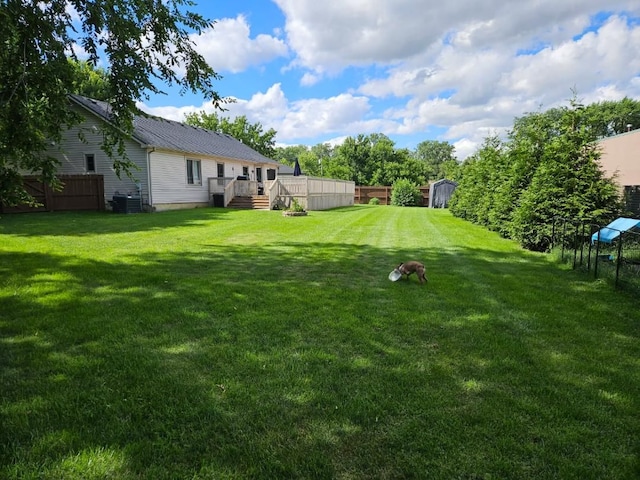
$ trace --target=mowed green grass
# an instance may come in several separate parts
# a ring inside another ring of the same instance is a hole
[[[13,479],[425,478],[432,479],[629,479],[640,477],[640,341],[638,299],[558,265],[544,255],[523,251],[516,244],[451,216],[446,210],[358,206],[285,218],[278,212],[209,209],[134,215],[79,213],[4,215],[0,219],[0,478]],[[411,258],[426,263],[429,285],[420,285],[415,278],[391,283],[386,277],[395,265]]]

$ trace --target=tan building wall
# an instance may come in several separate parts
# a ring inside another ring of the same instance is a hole
[[[610,177],[617,173],[617,181],[621,187],[630,186],[640,186],[640,129],[612,137],[606,138],[599,142],[601,149],[601,158],[600,163],[606,175]]]

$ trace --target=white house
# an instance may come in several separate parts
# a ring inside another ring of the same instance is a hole
[[[103,139],[102,128],[110,119],[110,109],[107,103],[72,94],[70,98],[73,105],[85,118],[82,124],[66,132],[61,147],[50,152],[60,158],[59,174],[98,174],[104,177],[104,195],[107,203],[117,194],[140,197],[143,207],[156,211],[203,206],[211,204],[210,178],[216,178],[216,183],[221,185],[240,176],[261,185],[275,179],[280,165],[229,135],[156,117],[139,115],[134,118],[134,129],[131,139],[126,141],[127,156],[139,169],[132,171],[134,180],[123,174],[119,179],[114,170],[112,161],[100,148]],[[78,136],[81,130],[84,141]]]

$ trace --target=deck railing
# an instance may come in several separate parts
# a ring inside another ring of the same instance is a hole
[[[213,196],[218,195],[224,195],[224,206],[226,207],[235,196],[246,196],[257,195],[259,191],[259,182],[251,180],[238,180],[232,177],[208,177],[210,201],[213,205]]]
[[[268,196],[270,209],[277,208],[289,208],[295,198],[306,210],[322,210],[344,206],[354,205],[355,183],[350,181],[304,176],[279,176],[275,180],[264,182],[263,193]],[[213,204],[213,195],[224,195],[224,207],[228,205],[235,196],[246,196],[257,195],[261,189],[259,182],[248,180],[238,180],[234,178],[214,178],[209,178],[209,192]]]
[[[322,210],[344,206],[349,206],[354,204],[355,183],[350,181],[306,176],[279,176],[269,189],[270,207],[289,208],[294,199],[307,210]]]

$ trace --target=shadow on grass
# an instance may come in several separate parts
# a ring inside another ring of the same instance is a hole
[[[389,250],[342,244],[278,243],[261,247],[212,247],[208,254],[133,254],[118,264],[41,254],[0,254],[4,296],[0,297],[1,371],[0,475],[9,478],[279,478],[402,477],[457,478],[631,478],[638,470],[633,436],[638,433],[638,326],[628,317],[636,311],[631,303],[615,304],[613,292],[598,290],[536,257],[477,249],[443,251]],[[414,279],[392,283],[386,277],[395,264],[414,257],[426,263],[430,283],[423,287]]]
[[[54,236],[58,235],[73,236],[93,235],[105,233],[116,233],[152,230],[158,230],[175,227],[202,224],[207,221],[214,220],[223,220],[232,213],[229,209],[219,208],[179,210],[153,213],[119,214],[108,212],[46,212],[11,214],[4,214],[0,216],[0,234],[7,234],[27,236]]]

